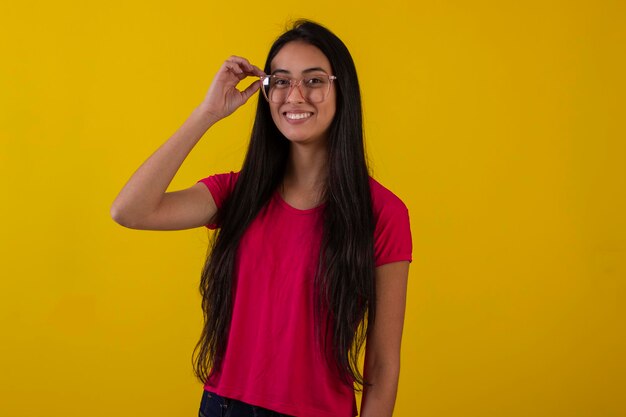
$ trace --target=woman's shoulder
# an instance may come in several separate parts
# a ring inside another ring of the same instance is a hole
[[[212,179],[220,181],[236,181],[239,175],[240,171],[228,171],[230,172],[215,173],[201,180],[202,181],[209,179]]]
[[[214,184],[228,189],[233,187],[236,182],[239,175],[239,171],[229,171],[231,172],[218,173],[210,175],[197,181],[198,182],[203,182],[208,186]]]
[[[199,183],[201,182],[205,184],[211,193],[218,208],[221,207],[222,203],[226,200],[233,190],[240,172],[230,171],[231,172],[214,174],[196,181]]]
[[[373,209],[375,214],[379,214],[382,210],[389,211],[408,210],[405,204],[400,197],[399,197],[388,188],[383,185],[371,176],[369,178],[370,186],[370,190],[372,198]]]
[[[409,213],[404,201],[389,189],[370,176],[370,189],[372,197],[372,206],[375,225],[374,236],[375,266],[379,266],[387,263],[399,261],[412,261],[412,240]]]

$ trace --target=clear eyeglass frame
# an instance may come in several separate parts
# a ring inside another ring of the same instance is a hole
[[[330,91],[333,81],[338,78],[334,75],[322,74],[316,74],[304,77],[299,80],[292,79],[285,76],[273,74],[269,75],[260,76],[262,93],[267,101],[271,103],[284,103],[291,94],[294,87],[297,87],[302,97],[306,100],[312,103],[319,103],[324,101]],[[272,88],[271,85],[272,80],[289,82],[289,89],[284,83],[285,88]],[[318,87],[315,83],[310,82],[321,78],[329,80],[325,86]],[[315,95],[314,91],[320,93]],[[276,91],[280,92],[277,96]]]

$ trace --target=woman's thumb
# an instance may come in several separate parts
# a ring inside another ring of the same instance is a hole
[[[261,82],[260,80],[257,80],[250,85],[241,93],[243,100],[244,103],[260,88]]]

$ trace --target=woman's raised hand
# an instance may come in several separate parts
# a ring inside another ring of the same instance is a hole
[[[249,63],[249,61],[243,57],[231,56],[224,63],[216,74],[206,95],[200,107],[217,121],[231,114],[248,100],[260,87],[260,79],[254,82],[243,91],[237,90],[237,85],[241,81],[249,76],[254,76],[258,77],[266,74],[261,69]]]

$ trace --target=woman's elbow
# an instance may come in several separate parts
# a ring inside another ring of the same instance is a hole
[[[113,220],[120,225],[129,228],[135,228],[136,226],[135,222],[133,221],[131,216],[117,204],[114,202],[110,209],[110,215]]]

